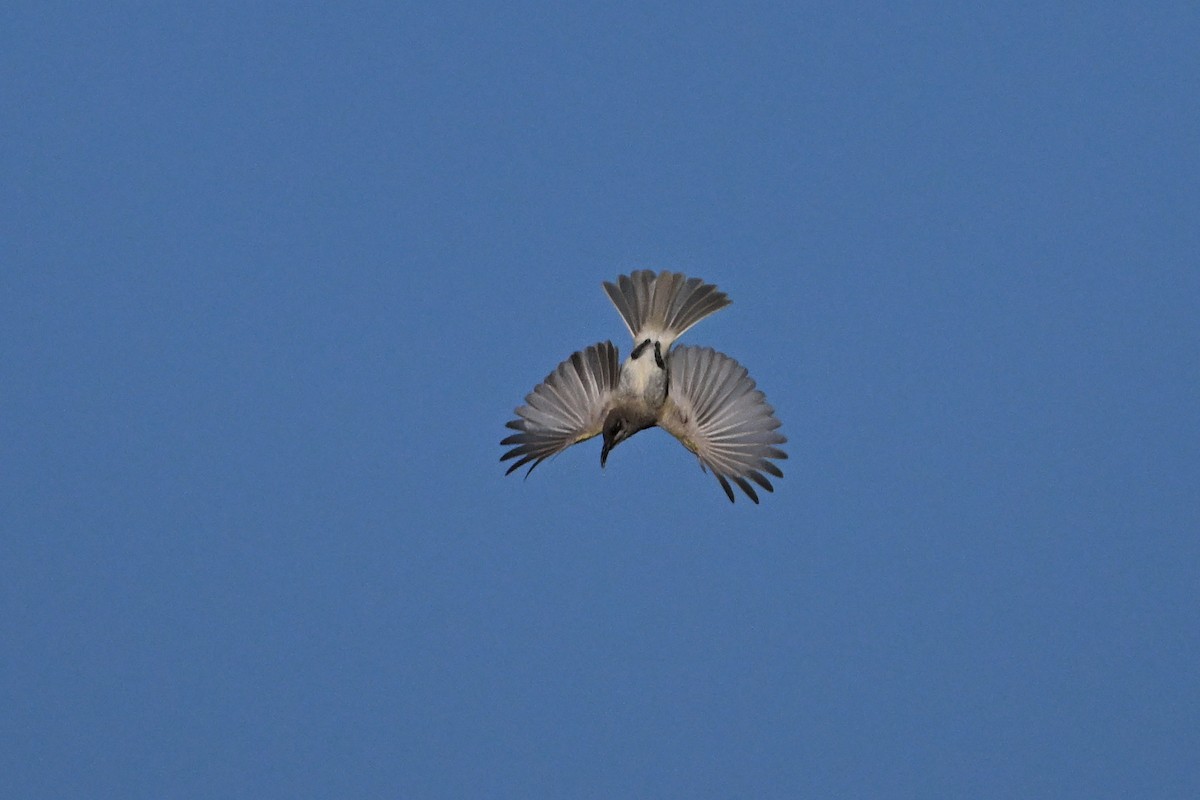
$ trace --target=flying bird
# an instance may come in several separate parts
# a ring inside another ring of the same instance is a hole
[[[602,285],[633,337],[634,345],[624,364],[619,364],[617,348],[608,340],[574,353],[534,388],[507,427],[517,432],[502,440],[501,445],[512,446],[499,460],[516,459],[505,475],[530,462],[526,476],[542,461],[577,443],[602,435],[601,464],[604,468],[611,449],[639,431],[656,426],[666,430],[698,457],[702,470],[713,472],[731,502],[736,498],[730,484],[734,483],[755,503],[760,502],[753,484],[774,491],[765,473],[780,479],[783,473],[773,461],[788,458],[777,446],[786,442],[773,411],[743,366],[714,349],[672,344],[693,325],[732,302],[715,286],[679,273],[641,270]]]

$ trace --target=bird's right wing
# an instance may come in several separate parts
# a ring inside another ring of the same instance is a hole
[[[772,492],[772,485],[762,472],[780,478],[783,472],[769,459],[787,459],[786,454],[775,446],[786,442],[786,438],[777,432],[780,422],[745,369],[733,359],[710,348],[680,346],[670,353],[668,400],[658,423],[698,457],[702,466],[711,470],[732,502],[735,497],[729,482],[733,480],[756,504],[759,499],[750,481]]]
[[[507,470],[506,475],[531,461],[529,473],[542,461],[576,443],[592,438],[601,432],[605,417],[619,382],[619,367],[617,347],[606,341],[577,352],[560,364],[526,398],[526,404],[516,409],[517,418],[507,423],[507,427],[519,432],[502,439],[501,445],[516,445],[502,455],[500,460],[517,459]]]

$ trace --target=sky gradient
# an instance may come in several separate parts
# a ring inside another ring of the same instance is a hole
[[[250,4],[94,7],[16,3],[0,13],[0,699],[0,771],[9,797],[997,797],[1162,798],[1200,796],[1200,328],[1200,13],[1186,3],[1083,11],[1053,6],[709,4]],[[694,457],[662,431],[647,431],[617,448],[601,472],[598,440],[575,447],[522,478],[504,477],[499,440],[525,394],[571,352],[609,338],[626,354],[631,342],[600,284],[637,268],[678,270],[718,285],[734,302],[682,337],[739,359],[777,410],[790,454],[774,494],[732,505]]]

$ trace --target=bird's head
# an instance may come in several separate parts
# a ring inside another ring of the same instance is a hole
[[[603,426],[603,442],[601,454],[601,467],[605,466],[608,453],[618,444],[626,439],[638,430],[629,416],[622,409],[614,409],[608,413]]]

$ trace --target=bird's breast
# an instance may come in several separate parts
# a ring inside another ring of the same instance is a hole
[[[667,378],[665,370],[658,366],[652,354],[646,353],[639,358],[627,360],[622,368],[619,386],[619,393],[628,400],[640,401],[650,408],[657,409],[663,402],[666,396]]]

